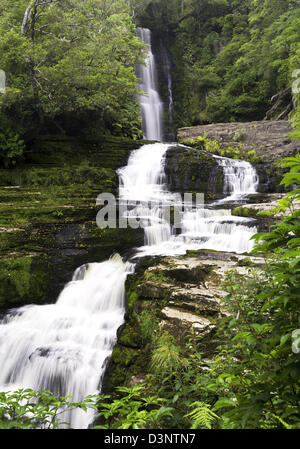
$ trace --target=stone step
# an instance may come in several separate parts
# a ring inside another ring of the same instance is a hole
[[[211,333],[215,330],[215,326],[208,319],[201,316],[189,312],[185,312],[177,308],[171,307],[165,307],[161,312],[163,319],[160,324],[160,328],[169,327],[173,327],[173,333],[179,327],[178,331],[194,329],[196,334],[207,335]]]

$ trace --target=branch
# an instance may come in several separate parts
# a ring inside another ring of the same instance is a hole
[[[30,4],[27,8],[25,12],[25,13],[22,24],[21,29],[21,35],[24,36],[27,34],[27,30],[29,21],[31,20],[32,14],[32,9],[35,3],[35,1],[34,1],[30,3]]]
[[[33,8],[36,8],[40,6],[44,6],[60,1],[58,0],[43,0],[45,1],[39,0],[35,0],[31,1],[25,12],[21,27],[21,35],[24,36],[27,34],[28,27],[29,23],[32,19],[32,12]]]
[[[293,105],[294,104],[290,103],[289,104],[286,108],[275,120],[278,121],[286,117],[291,110],[293,109]]]
[[[264,119],[264,120],[268,120],[279,108],[287,97],[291,95],[291,88],[289,87],[275,95],[271,98],[271,102],[277,101],[276,102],[272,107],[270,110],[268,110]],[[279,116],[281,118],[285,116],[290,110],[287,109],[290,107],[290,101],[289,104],[287,108]],[[280,118],[275,119],[280,121]]]

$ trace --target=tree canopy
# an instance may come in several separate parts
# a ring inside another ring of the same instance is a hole
[[[61,124],[60,116],[70,114],[76,116],[95,113],[96,119],[101,119],[104,126],[113,132],[131,135],[137,133],[140,126],[139,108],[136,97],[137,93],[137,82],[135,72],[135,65],[144,59],[143,45],[136,36],[130,7],[125,0],[22,0],[15,2],[4,0],[0,7],[0,36],[1,69],[5,71],[7,79],[6,93],[0,97],[2,117],[10,118],[21,133],[28,129],[29,123],[40,126],[49,119]]]
[[[177,126],[188,126],[201,123],[260,120],[266,118],[286,118],[293,108],[293,100],[291,95],[292,75],[293,71],[300,68],[300,13],[299,2],[290,0],[153,0],[145,8],[141,19],[165,38],[172,54],[174,77],[174,90]]]

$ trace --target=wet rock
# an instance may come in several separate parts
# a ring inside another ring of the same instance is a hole
[[[197,192],[210,195],[213,197],[218,194],[223,194],[223,171],[213,156],[205,151],[201,150],[196,150],[191,148],[180,146],[173,146],[167,151],[166,156],[165,171],[167,178],[167,184],[170,191],[183,193],[188,192]]]

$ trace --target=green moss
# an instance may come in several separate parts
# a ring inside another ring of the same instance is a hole
[[[119,344],[128,348],[140,348],[143,346],[143,342],[141,338],[141,336],[138,330],[139,330],[136,326],[127,324],[121,333],[118,340]]]
[[[251,260],[251,259],[247,257],[238,261],[237,266],[246,267],[254,267],[255,265]]]
[[[48,272],[49,267],[46,260],[33,256],[23,256],[25,257],[1,258],[0,261],[0,307],[6,307],[33,303],[33,297],[36,302],[43,302],[47,293],[49,279]]]
[[[116,364],[126,367],[127,367],[133,364],[137,357],[137,350],[132,348],[126,347],[120,345],[116,345],[114,348],[112,355],[112,361]]]
[[[140,329],[140,338],[144,344],[148,342],[152,339],[155,332],[158,328],[159,324],[159,321],[153,309],[151,309],[145,308],[140,314],[135,317],[137,317],[137,321]]]
[[[191,257],[198,257],[199,255],[199,251],[197,250],[187,250],[186,255],[186,256]]]
[[[250,208],[242,207],[237,207],[232,210],[232,215],[235,216],[245,217],[252,218],[256,218],[258,213],[256,210]]]

